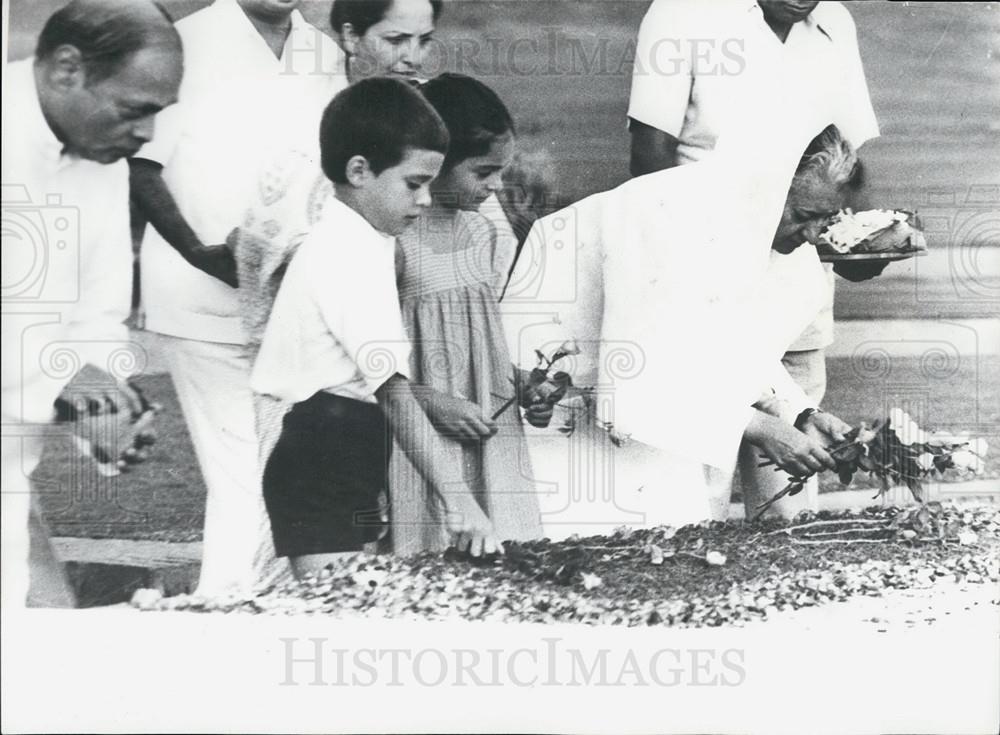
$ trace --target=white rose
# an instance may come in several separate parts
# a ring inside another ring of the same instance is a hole
[[[918,465],[924,472],[928,472],[934,469],[934,455],[929,453],[923,453],[916,460]]]
[[[915,443],[925,443],[927,440],[927,436],[905,411],[898,409],[891,409],[889,418],[892,430],[902,444],[909,446]]]
[[[985,470],[985,462],[978,456],[974,453],[968,450],[960,450],[951,454],[951,461],[955,469],[959,471],[976,474],[982,474]]]
[[[969,441],[968,435],[955,434],[944,431],[936,431],[930,435],[927,443],[933,446],[942,447],[958,445],[963,444]]]
[[[977,438],[970,441],[968,449],[976,454],[981,458],[985,459],[988,452],[989,446],[987,440],[983,438]]]

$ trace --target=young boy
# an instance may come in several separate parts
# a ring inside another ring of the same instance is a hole
[[[336,191],[289,265],[275,301],[251,379],[253,390],[295,404],[285,417],[281,434],[264,472],[264,493],[277,554],[289,557],[297,577],[320,570],[343,553],[356,552],[377,537],[381,526],[377,495],[385,488],[390,432],[442,498],[448,511],[447,526],[458,547],[475,555],[501,551],[490,524],[461,475],[461,468],[434,462],[444,455],[439,438],[414,396],[408,379],[410,347],[399,311],[394,259],[395,239],[431,203],[429,184],[438,173],[448,146],[447,130],[434,109],[406,83],[388,78],[370,78],[339,93],[324,112],[320,128],[322,168]]]

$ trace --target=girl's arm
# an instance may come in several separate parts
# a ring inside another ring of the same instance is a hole
[[[433,425],[441,435],[461,442],[472,443],[491,438],[497,431],[497,425],[484,411],[482,407],[475,403],[461,398],[449,395],[429,387],[409,382],[411,391]]]
[[[374,395],[387,418],[391,431],[408,458],[439,495],[446,508],[446,527],[460,551],[467,551],[474,556],[504,552],[498,542],[491,522],[480,507],[462,476],[461,467],[434,460],[447,456],[443,441],[426,416],[409,381],[397,373],[381,385]]]

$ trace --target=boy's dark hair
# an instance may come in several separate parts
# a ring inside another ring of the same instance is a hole
[[[515,132],[514,122],[507,108],[494,91],[484,84],[466,75],[445,72],[421,86],[421,91],[441,117],[447,127],[451,142],[441,172],[446,172],[465,159],[487,154],[493,142],[502,134]]]
[[[132,0],[74,0],[58,10],[49,17],[38,38],[35,55],[39,59],[46,59],[61,45],[73,45],[81,54],[88,84],[101,81],[117,73],[134,53],[156,45],[181,50],[181,40],[168,13],[159,2],[136,2]]]
[[[346,165],[353,156],[363,156],[376,176],[400,163],[409,149],[423,149],[447,154],[449,135],[444,123],[429,103],[407,83],[390,77],[373,77],[359,81],[336,95],[324,112],[320,127],[321,162],[324,174],[335,183],[346,184]]]
[[[370,27],[381,21],[388,12],[394,0],[334,0],[330,16],[330,25],[339,36],[345,23],[350,23],[355,33],[359,36],[364,35]],[[433,18],[436,24],[442,11],[443,0],[429,0],[432,8]]]

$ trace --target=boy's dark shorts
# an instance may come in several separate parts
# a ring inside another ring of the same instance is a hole
[[[277,555],[293,557],[314,554],[360,551],[364,544],[377,540],[383,526],[379,505],[379,494],[386,489],[390,441],[387,424],[380,406],[322,392],[296,405],[284,418],[281,436],[267,462],[263,479],[263,492]]]

